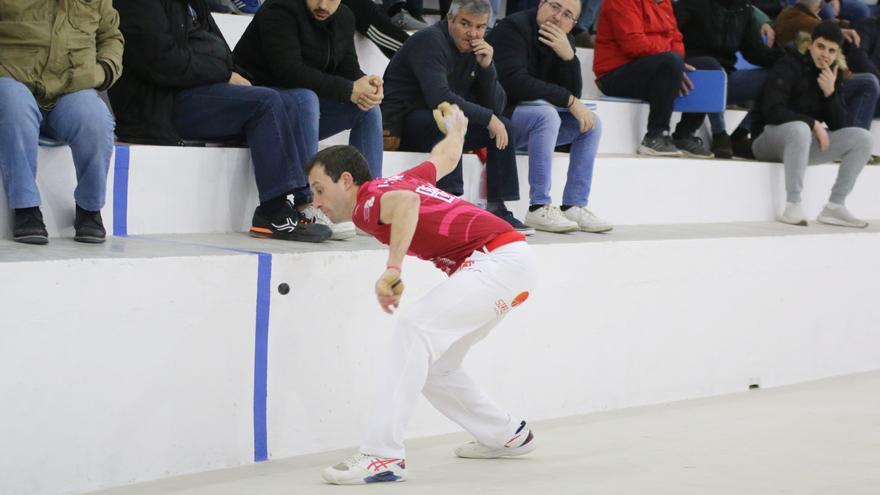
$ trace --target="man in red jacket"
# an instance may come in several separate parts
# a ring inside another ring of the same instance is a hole
[[[717,61],[709,57],[691,57],[686,59],[682,35],[678,29],[670,0],[604,0],[599,17],[593,69],[600,89],[605,95],[648,100],[650,107],[647,132],[638,149],[639,154],[659,156],[686,156],[710,159],[713,155],[694,134],[704,121],[705,113],[684,113],[673,136],[669,136],[669,125],[675,98],[681,94],[686,94],[693,86],[686,73],[696,69],[722,70]]]

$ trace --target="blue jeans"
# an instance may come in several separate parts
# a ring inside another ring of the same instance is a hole
[[[581,0],[581,6],[582,8],[580,16],[578,19],[577,26],[584,31],[590,31],[592,27],[594,32],[598,29],[597,23],[598,15],[602,0]]]
[[[8,202],[10,208],[26,208],[40,206],[41,201],[36,182],[38,141],[40,133],[69,145],[77,175],[77,186],[73,194],[76,204],[83,209],[96,212],[104,206],[107,176],[110,160],[113,150],[115,122],[109,110],[94,90],[82,90],[60,97],[52,110],[41,109],[28,88],[12,78],[2,77],[0,81],[0,170]]]
[[[374,178],[382,177],[383,143],[382,117],[379,105],[365,112],[350,102],[345,103],[318,97],[314,91],[303,88],[289,89],[275,88],[281,96],[294,123],[294,127],[304,138],[306,156],[310,157],[317,153],[319,140],[332,136],[346,129],[350,129],[349,144],[359,150],[366,158]]]
[[[853,25],[866,18],[870,15],[869,7],[860,0],[840,0],[840,11],[837,17],[848,20]],[[823,20],[835,19],[831,5],[825,2],[822,2],[819,15]]]
[[[509,144],[503,151],[495,147],[495,139],[490,138],[487,127],[470,121],[468,125],[463,148],[466,152],[479,149],[483,147],[487,148],[486,178],[487,184],[487,200],[493,202],[514,201],[519,199],[519,186],[516,163],[515,141],[510,134],[511,122],[504,117],[498,117],[508,130]],[[412,111],[405,115],[401,143],[401,151],[427,152],[444,137],[434,121],[432,110],[423,108]],[[461,160],[458,165],[450,174],[438,181],[438,188],[461,197],[464,190]]]
[[[302,136],[296,134],[291,124],[292,118],[278,92],[270,88],[234,85],[225,83],[216,83],[185,89],[178,92],[175,98],[173,121],[178,134],[185,139],[209,140],[230,138],[244,135],[251,151],[256,183],[260,201],[266,201],[293,192],[297,203],[309,202],[311,198],[303,169],[308,158]]]
[[[847,127],[859,127],[870,131],[875,109],[880,95],[880,85],[875,75],[868,73],[852,74],[849,79],[845,79],[842,86],[842,94],[847,111]]]
[[[738,70],[734,71],[728,75],[727,88],[727,104],[745,104],[756,100],[763,90],[767,75],[769,73],[768,69],[760,68],[758,69]],[[726,125],[723,112],[708,115],[710,121],[712,133],[717,134],[722,132],[726,132]],[[748,129],[750,128],[751,118],[748,113],[743,119],[739,126]]]
[[[520,151],[528,150],[529,164],[530,205],[545,205],[551,203],[550,195],[553,151],[556,146],[571,143],[571,150],[567,178],[562,200],[563,205],[586,206],[588,202],[595,159],[601,135],[601,123],[597,114],[595,118],[595,126],[590,130],[581,134],[577,119],[567,111],[548,104],[542,105],[520,105],[515,108],[512,117],[512,131]]]

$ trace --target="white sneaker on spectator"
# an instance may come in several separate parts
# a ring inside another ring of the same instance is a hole
[[[566,218],[576,223],[581,231],[593,233],[599,233],[611,231],[614,226],[598,217],[585,207],[572,206],[572,207],[563,212]]]
[[[792,225],[803,226],[807,226],[808,224],[804,211],[799,203],[787,203],[782,213],[778,218],[780,222]]]
[[[400,482],[406,480],[406,468],[405,459],[385,458],[358,453],[337,464],[327,468],[322,473],[322,477],[329,483],[340,485],[347,485],[383,482]]]
[[[828,203],[817,218],[819,222],[830,225],[842,226],[858,228],[864,228],[868,226],[868,222],[857,218],[843,205],[837,205],[832,203]]]
[[[502,447],[490,447],[476,441],[473,441],[459,446],[454,449],[455,455],[462,458],[481,459],[492,459],[504,457],[511,457],[525,455],[535,450],[536,446],[533,434],[523,421],[518,431]]]
[[[559,207],[551,205],[542,205],[539,209],[532,211],[528,211],[525,217],[525,224],[537,230],[542,231],[558,233],[572,232],[578,230],[578,224],[566,218],[562,213]]]
[[[322,212],[310,204],[301,211],[302,215],[311,223],[327,225],[331,230],[332,234],[330,240],[343,240],[353,238],[356,234],[353,222],[346,222],[334,223]]]

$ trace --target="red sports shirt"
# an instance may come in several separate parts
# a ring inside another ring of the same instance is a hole
[[[507,222],[472,204],[446,192],[436,188],[436,168],[432,162],[427,161],[398,175],[373,180],[360,186],[352,220],[356,226],[387,245],[390,239],[390,225],[380,223],[381,197],[388,191],[407,190],[416,192],[420,196],[419,217],[415,233],[407,254],[430,261],[447,274],[453,274],[473,251],[481,248],[499,235],[514,230]]]

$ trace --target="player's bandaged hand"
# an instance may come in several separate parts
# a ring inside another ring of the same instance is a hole
[[[400,298],[404,289],[404,285],[400,277],[399,271],[395,269],[387,269],[378,280],[375,285],[375,290],[378,301],[383,310],[389,314],[393,314],[394,310],[399,306]]]

